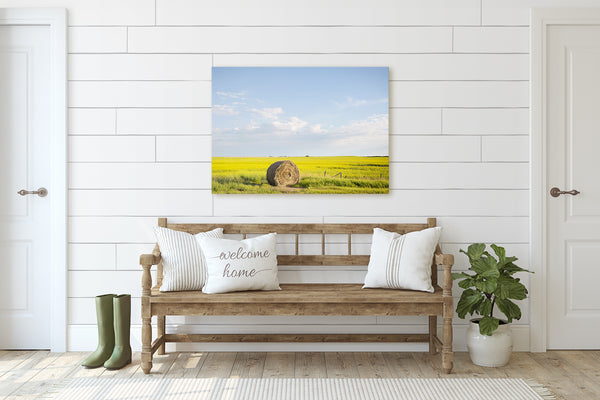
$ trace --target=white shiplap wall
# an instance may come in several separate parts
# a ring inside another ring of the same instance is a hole
[[[443,250],[456,254],[471,241],[500,242],[527,267],[529,258],[529,144],[529,6],[594,6],[594,0],[303,0],[298,2],[222,0],[1,0],[0,6],[61,6],[69,8],[69,275],[68,346],[70,350],[92,350],[96,340],[93,296],[103,293],[133,293],[133,344],[139,348],[140,253],[152,250],[152,228],[160,215],[179,221],[265,222],[310,222],[419,221],[434,215],[443,228]],[[391,189],[389,195],[313,196],[213,196],[210,192],[211,66],[299,66],[390,66],[390,117]],[[285,332],[425,332],[424,318],[269,318],[177,318],[171,318],[169,329],[238,332],[280,331]],[[361,281],[365,271],[302,271],[292,269],[281,272],[282,281]],[[366,345],[308,345],[296,349],[424,349],[420,346]],[[514,325],[518,349],[529,349],[528,302],[523,301],[524,318]],[[212,346],[223,349],[282,349],[287,345]],[[465,322],[456,320],[456,348],[462,350]],[[368,238],[362,238],[357,246],[368,252]],[[457,269],[467,268],[465,259],[457,256]],[[309,252],[312,239],[306,237],[302,248]],[[330,243],[327,248],[334,252],[340,244]]]

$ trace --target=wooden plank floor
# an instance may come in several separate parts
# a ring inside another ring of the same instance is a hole
[[[532,379],[547,386],[562,399],[600,399],[600,351],[550,351],[546,353],[513,353],[510,363],[503,368],[482,368],[471,363],[467,353],[455,353],[455,366],[452,375],[440,374],[440,355],[432,356],[427,353],[325,353],[313,352],[291,353],[173,353],[155,357],[151,378],[160,379],[165,377],[184,378],[232,377],[261,378],[445,378],[517,378]],[[0,351],[0,399],[35,399],[64,378],[77,377],[95,377],[108,380],[113,377],[137,379],[145,376],[139,367],[140,354],[135,352],[132,364],[118,371],[109,371],[102,368],[88,370],[79,366],[88,353],[79,352],[55,353],[44,351]]]

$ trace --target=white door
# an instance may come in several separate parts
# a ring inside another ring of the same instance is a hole
[[[547,348],[552,349],[600,349],[600,25],[554,25],[547,28],[547,91],[546,95],[547,113],[547,197],[548,210],[547,233],[548,252],[547,267]],[[559,194],[555,197],[549,193],[552,187],[565,191],[577,190],[580,194]]]
[[[0,26],[0,253],[0,349],[50,349],[50,244],[50,201],[52,194],[50,183],[50,128],[51,124],[50,91],[50,26],[25,26]],[[18,195],[19,190],[36,190],[42,187],[47,188],[49,194],[45,197],[34,195]]]

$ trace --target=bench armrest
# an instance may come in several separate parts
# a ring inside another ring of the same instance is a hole
[[[435,263],[438,265],[442,265],[443,269],[443,282],[442,286],[443,290],[443,297],[452,297],[452,289],[453,281],[451,273],[451,270],[454,263],[454,256],[450,254],[446,254],[436,253],[435,256]]]
[[[144,254],[140,256],[140,263],[143,269],[142,282],[142,296],[150,296],[152,284],[152,279],[150,271],[151,267],[160,263],[162,259],[159,247],[156,245],[152,253],[153,254]]]

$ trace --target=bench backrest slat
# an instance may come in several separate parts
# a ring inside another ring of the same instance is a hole
[[[164,227],[193,234],[208,231],[220,227],[224,229],[224,234],[240,234],[244,237],[253,234],[264,234],[274,232],[281,234],[295,234],[295,255],[278,255],[278,265],[315,266],[332,266],[367,265],[369,261],[369,255],[352,254],[351,242],[353,234],[371,234],[376,227],[401,234],[417,231],[436,226],[436,218],[428,218],[426,223],[361,223],[355,224],[349,223],[345,224],[335,223],[311,224],[230,224],[208,223],[169,223],[166,218],[159,218],[158,225]],[[348,234],[348,255],[325,255],[325,238],[326,234]],[[322,254],[298,254],[298,236],[304,234],[321,234]],[[437,284],[437,266],[432,263],[432,282]],[[158,265],[158,275],[157,279],[159,286],[162,282],[162,265]]]

